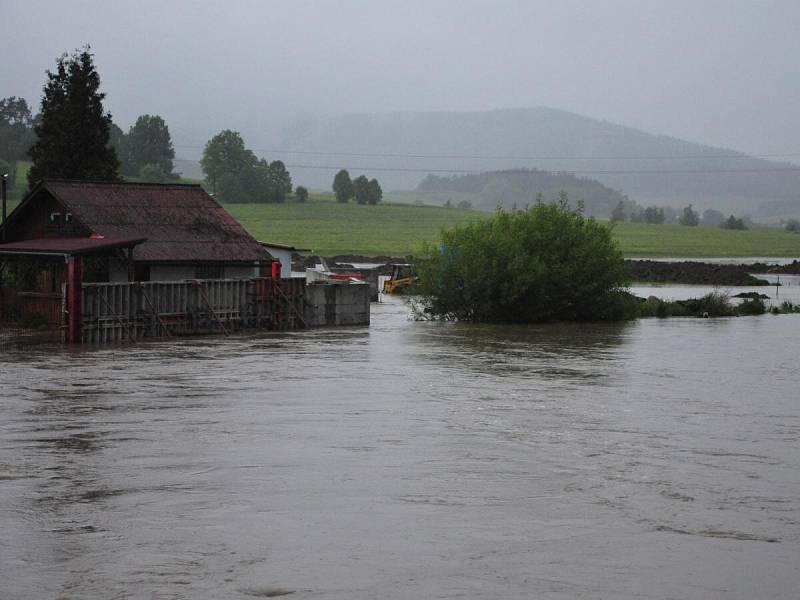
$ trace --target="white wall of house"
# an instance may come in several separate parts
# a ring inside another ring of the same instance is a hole
[[[281,264],[281,278],[287,278],[291,277],[292,267],[292,252],[291,250],[264,245],[268,252],[272,255],[274,259],[279,260]]]

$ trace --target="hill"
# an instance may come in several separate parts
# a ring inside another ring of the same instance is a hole
[[[476,198],[475,206],[484,209],[493,209],[500,205],[506,209],[521,208],[534,203],[539,198],[549,201],[557,198],[561,192],[567,193],[571,205],[581,202],[587,215],[607,219],[620,201],[624,204],[626,212],[630,212],[631,204],[626,197],[594,180],[585,178],[580,178],[568,173],[553,173],[539,170],[513,169],[507,170],[445,177],[429,175],[417,186],[417,193],[441,197],[446,193],[471,194]]]
[[[413,190],[428,173],[439,175],[523,168],[570,172],[594,179],[642,204],[664,204],[680,207],[692,202],[697,209],[715,208],[724,212],[769,217],[800,214],[800,173],[795,165],[764,160],[733,151],[657,135],[555,109],[541,107],[480,112],[417,112],[349,115],[308,118],[291,122],[274,145],[290,152],[274,155],[288,163],[295,181],[316,189],[329,189],[334,171],[342,167],[379,178],[386,190]]]

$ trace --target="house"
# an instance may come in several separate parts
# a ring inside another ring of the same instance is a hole
[[[270,274],[273,258],[266,249],[247,233],[240,224],[198,185],[172,184],[86,182],[79,181],[43,180],[27,195],[0,228],[0,254],[82,256],[95,258],[83,264],[83,280],[116,282],[131,281],[172,281],[190,279],[249,278]]]
[[[291,246],[269,242],[260,241],[260,243],[280,265],[280,278],[288,278],[292,277],[292,257],[295,252],[306,252],[310,249],[298,248]]]

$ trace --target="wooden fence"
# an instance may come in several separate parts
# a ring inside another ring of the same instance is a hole
[[[226,334],[248,328],[291,329],[305,327],[304,311],[305,279],[279,279],[255,278],[240,280],[192,280],[169,282],[93,283],[83,284],[81,298],[82,321],[81,338],[84,343],[106,343],[145,338],[166,337],[207,333],[221,333]]]

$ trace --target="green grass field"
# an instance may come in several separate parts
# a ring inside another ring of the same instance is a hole
[[[478,211],[389,203],[377,206],[339,205],[328,194],[313,194],[308,204],[265,205],[261,204],[230,204],[225,206],[257,239],[312,249],[316,253],[324,255],[349,254],[405,256],[418,252],[423,242],[435,242],[440,229],[488,215]],[[618,223],[612,232],[627,257],[800,257],[800,235],[788,233],[779,229],[759,229],[740,231],[672,225],[657,225]]]
[[[331,194],[312,193],[308,203],[266,204],[227,204],[227,208],[253,236],[260,240],[311,249],[315,253],[327,256],[340,254],[387,255],[400,257],[418,253],[423,242],[435,242],[441,229],[471,220],[485,217],[488,213],[470,210],[388,202],[375,206],[360,206],[353,203],[337,204]],[[800,235],[788,233],[780,229],[759,229],[740,231],[711,228],[619,223],[614,228],[614,235],[627,257],[800,257]],[[21,163],[13,196],[21,196],[26,184],[27,164]],[[9,202],[9,213],[17,203],[15,198]],[[187,183],[197,181],[181,180]]]
[[[715,227],[687,227],[679,225],[655,225],[628,223],[620,223],[614,226],[614,235],[626,256],[633,257],[800,257],[800,235],[790,233],[778,228],[764,228],[741,231],[723,229]]]
[[[486,215],[475,211],[388,203],[374,206],[336,203],[330,194],[311,194],[309,203],[265,204],[226,204],[225,208],[255,237],[260,240],[310,249],[315,253],[327,256],[339,254],[386,255],[402,257],[419,251],[423,242],[436,240],[440,229]]]

